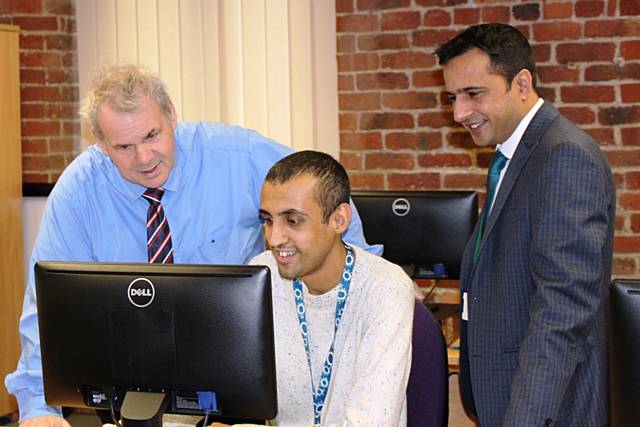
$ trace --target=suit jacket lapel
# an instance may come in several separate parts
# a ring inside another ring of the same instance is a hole
[[[545,101],[528,126],[509,164],[495,200],[485,227],[478,259],[482,256],[482,249],[486,241],[490,236],[493,228],[501,214],[509,195],[523,168],[549,125],[560,113],[550,104]],[[478,263],[477,261],[474,265],[473,272]]]

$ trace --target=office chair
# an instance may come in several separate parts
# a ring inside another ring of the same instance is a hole
[[[430,312],[420,300],[415,300],[414,312],[412,347],[412,363],[407,390],[407,427],[434,427],[447,426],[448,420],[448,364],[445,340],[439,325]]]
[[[611,415],[610,424],[614,427],[623,426],[640,425],[640,412],[638,406],[640,391],[640,332],[640,279],[613,279],[610,289],[610,304],[609,317],[610,339],[610,359]]]

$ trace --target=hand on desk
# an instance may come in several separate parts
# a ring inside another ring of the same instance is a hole
[[[20,423],[18,427],[71,427],[69,423],[63,418],[58,416],[41,416],[37,417],[31,418]]]

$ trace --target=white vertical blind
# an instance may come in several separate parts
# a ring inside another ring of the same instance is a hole
[[[221,50],[219,63],[221,72],[220,80],[221,88],[221,112],[220,121],[227,123],[249,126],[244,119],[244,95],[243,81],[241,77],[243,72],[242,35],[241,1],[231,1],[219,0],[221,13],[218,23]]]
[[[326,140],[330,144],[335,144],[335,151],[326,151],[338,158],[339,150],[338,130],[339,126],[337,87],[338,87],[336,46],[336,16],[335,7],[326,7],[327,0],[320,1],[312,0],[311,16],[312,26],[310,30],[312,35],[311,39],[312,65],[313,73],[310,77],[313,87],[313,94],[312,98],[313,110],[312,116],[313,124],[313,133],[314,148],[319,148]]]
[[[167,85],[181,121],[219,121],[251,128],[284,144],[299,149],[316,149],[325,151],[337,157],[339,152],[335,20],[335,0],[83,0],[76,3],[79,67],[79,84],[82,97],[96,70],[102,66],[118,62],[140,63],[157,72]],[[92,143],[85,138],[83,145]]]
[[[117,27],[115,32],[117,45],[117,57],[121,60],[128,62],[136,62],[138,58],[137,25],[136,0],[116,0],[115,7],[115,20]]]
[[[158,19],[158,14],[157,5],[155,0],[138,0],[136,3],[136,8],[135,12],[137,28],[137,48],[138,62],[145,65],[151,69],[155,70],[159,70],[158,47],[159,38]]]
[[[287,0],[268,0],[270,6],[266,12],[266,81],[267,89],[266,100],[267,104],[266,109],[268,128],[268,132],[275,140],[291,141],[292,111],[290,100],[291,92],[290,49],[277,48],[281,46],[288,46],[290,33],[288,28],[289,14]],[[338,116],[338,109],[334,113]],[[338,131],[336,126],[336,138]],[[335,34],[330,37],[335,38]],[[332,74],[337,74],[337,71]]]
[[[205,80],[204,65],[204,59],[207,54],[204,44],[202,14],[202,2],[189,2],[181,1],[179,15],[179,28],[191,28],[191,31],[180,31],[180,44],[179,48],[180,58],[180,78],[182,85],[182,119],[188,121],[196,121],[201,117],[205,117]]]
[[[298,36],[291,37],[289,42],[290,48],[291,90],[290,97],[291,108],[300,115],[292,122],[291,131],[291,137],[295,141],[298,149],[309,149],[313,148],[314,123],[313,118],[313,100],[312,81],[313,77],[311,27],[311,8],[310,1],[289,0],[290,17],[289,22],[289,32]]]
[[[118,59],[117,46],[117,39],[116,35],[117,31],[116,4],[115,0],[101,0],[96,2],[94,9],[95,11],[95,27],[97,43],[95,47],[97,52],[99,62],[112,62]]]
[[[266,49],[265,0],[244,0],[241,7],[242,29],[242,60],[243,64],[242,77],[242,83],[245,95],[244,110],[244,118],[246,123],[251,123],[257,129],[261,129],[266,133],[268,132],[267,117],[267,86]]]
[[[167,86],[172,97],[178,116],[182,120],[184,120],[183,111],[183,106],[184,100],[182,90],[182,85],[183,79],[181,73],[183,63],[183,59],[180,48],[180,41],[182,37],[182,30],[180,26],[180,10],[178,0],[163,0],[158,2],[158,56],[159,68],[157,70]],[[191,27],[190,31],[198,31]]]
[[[214,118],[219,121],[222,121],[221,110],[221,64],[221,60],[220,37],[220,8],[218,0],[212,0],[203,2],[202,14],[200,20],[203,32],[203,45],[207,47],[207,54],[203,55],[204,67],[204,106],[203,117],[208,118]]]

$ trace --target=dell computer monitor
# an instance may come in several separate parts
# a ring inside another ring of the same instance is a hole
[[[468,191],[353,191],[352,197],[362,221],[365,236],[369,244],[384,244],[383,257],[392,262],[404,266],[413,278],[438,278],[459,279],[460,264],[463,251],[476,223],[478,211],[476,192]]]
[[[640,411],[638,406],[640,391],[640,280],[613,280],[610,292],[610,330],[611,356],[610,360],[611,374],[611,423],[612,427],[633,426],[640,426]]]
[[[102,263],[40,262],[35,266],[37,299],[45,398],[50,405],[109,409],[110,400],[115,411],[121,409],[125,420],[125,408],[147,405],[161,396],[159,412],[196,415],[203,414],[202,403],[215,396],[214,402],[208,408],[214,416],[259,420],[273,419],[277,412],[275,361],[270,272],[266,266],[129,264]]]

